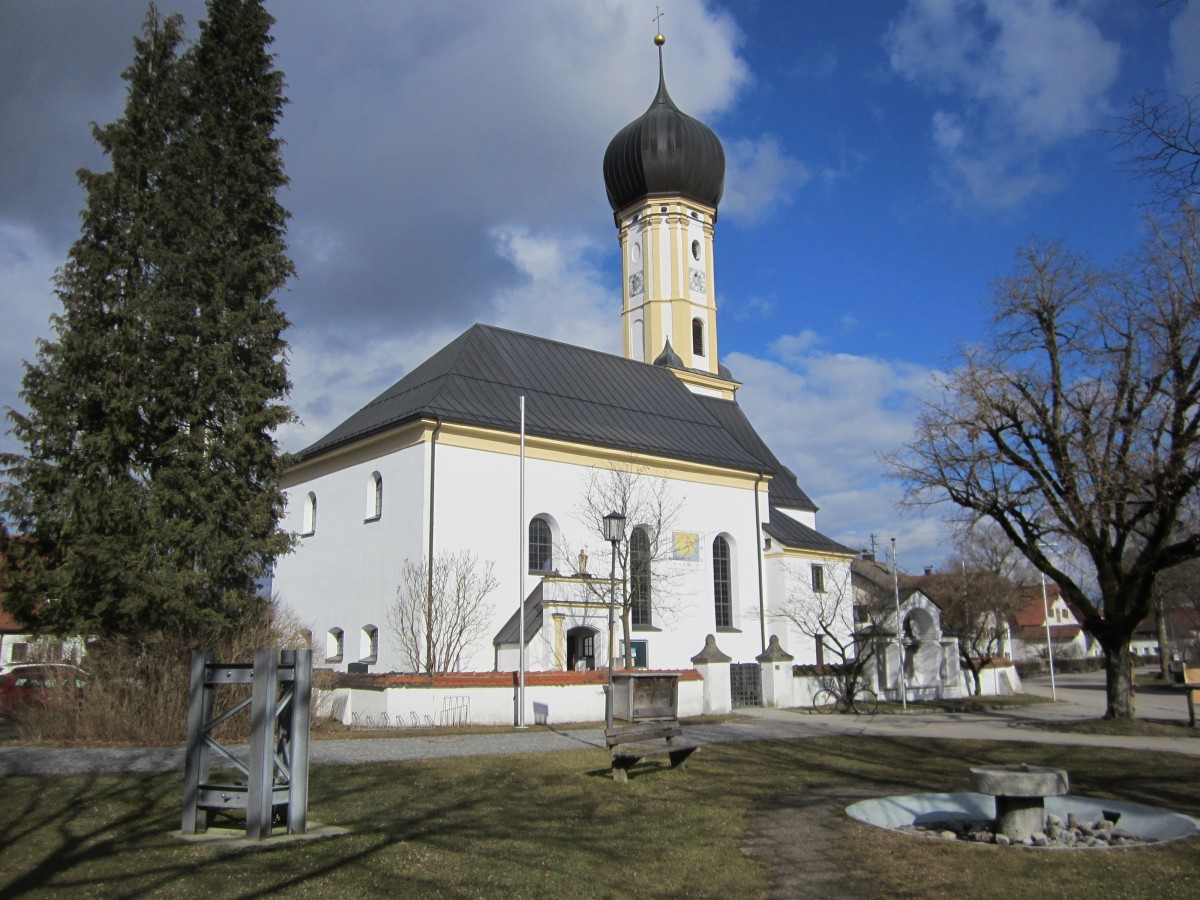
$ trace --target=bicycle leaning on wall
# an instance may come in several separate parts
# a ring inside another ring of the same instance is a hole
[[[833,678],[822,681],[824,687],[815,693],[812,705],[815,712],[822,713],[845,712],[853,711],[858,714],[867,715],[874,714],[878,707],[878,699],[875,693],[862,678],[850,680],[842,684],[839,679]]]

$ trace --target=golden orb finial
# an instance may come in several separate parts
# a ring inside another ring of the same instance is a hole
[[[657,46],[662,47],[665,43],[666,39],[663,34],[660,33],[655,35],[654,42]]]

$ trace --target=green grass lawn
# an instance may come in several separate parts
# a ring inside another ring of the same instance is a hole
[[[681,773],[649,764],[634,770],[629,785],[614,784],[606,775],[607,754],[601,750],[313,769],[310,818],[351,829],[345,837],[233,852],[178,841],[181,775],[6,778],[0,841],[0,896],[192,896],[249,897],[266,895],[468,897],[757,897],[771,888],[772,867],[743,853],[758,820],[756,812],[785,803],[801,808],[808,792],[846,791],[848,802],[864,794],[967,790],[971,764],[1024,762],[1068,768],[1074,793],[1147,802],[1200,817],[1200,760],[1179,755],[1013,744],[838,737],[798,741],[708,745]],[[1197,897],[1200,850],[1198,838],[1147,849],[1080,852],[1036,851],[925,841],[865,826],[839,814],[828,823],[838,836],[829,855],[849,871],[869,874],[881,896]]]

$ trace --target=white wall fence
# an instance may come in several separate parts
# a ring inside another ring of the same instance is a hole
[[[514,725],[517,719],[518,690],[514,672],[468,673],[416,678],[401,676],[371,676],[341,679],[347,684],[322,692],[318,712],[353,727],[450,727],[458,725]],[[525,696],[527,724],[565,724],[605,720],[605,678],[592,673],[544,672],[527,674]],[[704,683],[695,669],[679,673],[678,713],[682,718],[704,714]]]
[[[513,671],[419,676],[383,675],[342,676],[337,687],[320,692],[318,715],[332,717],[347,726],[377,728],[414,727],[450,727],[458,725],[513,725],[517,720],[518,689]],[[604,721],[606,676],[601,672],[554,672],[527,672],[525,689],[526,723],[554,725]],[[730,658],[721,653],[711,638],[702,652],[692,659],[695,668],[678,671],[678,716],[683,717],[731,713]],[[759,657],[764,707],[806,709],[829,679],[816,666],[796,666],[773,637],[767,651]],[[980,675],[983,696],[1010,695],[1021,691],[1021,682],[1012,663],[988,666]],[[957,683],[909,691],[909,700],[967,697],[966,673],[957,673]],[[894,699],[885,691],[880,691],[881,699]]]

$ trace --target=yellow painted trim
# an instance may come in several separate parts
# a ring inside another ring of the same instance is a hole
[[[670,369],[683,383],[719,391],[723,399],[732,400],[737,390],[742,386],[740,382],[727,380],[718,376],[696,371],[686,370]]]
[[[852,552],[840,553],[829,551],[824,552],[798,548],[783,547],[779,545],[777,539],[772,539],[772,549],[764,552],[764,560],[779,559],[800,559],[816,561],[823,561],[831,559],[852,560],[858,555]]]
[[[526,457],[545,461],[596,466],[606,464],[633,467],[653,477],[673,478],[692,482],[745,489],[753,489],[759,473],[626,451],[621,451],[573,442],[526,435]],[[519,436],[514,433],[501,432],[482,427],[445,423],[439,435],[439,445],[510,455],[519,455]],[[762,481],[764,488],[769,481],[768,477]]]
[[[427,442],[434,426],[433,421],[419,420],[397,428],[393,428],[324,453],[312,459],[302,461],[290,467],[281,475],[280,485],[284,490],[320,476],[389,455]]]

